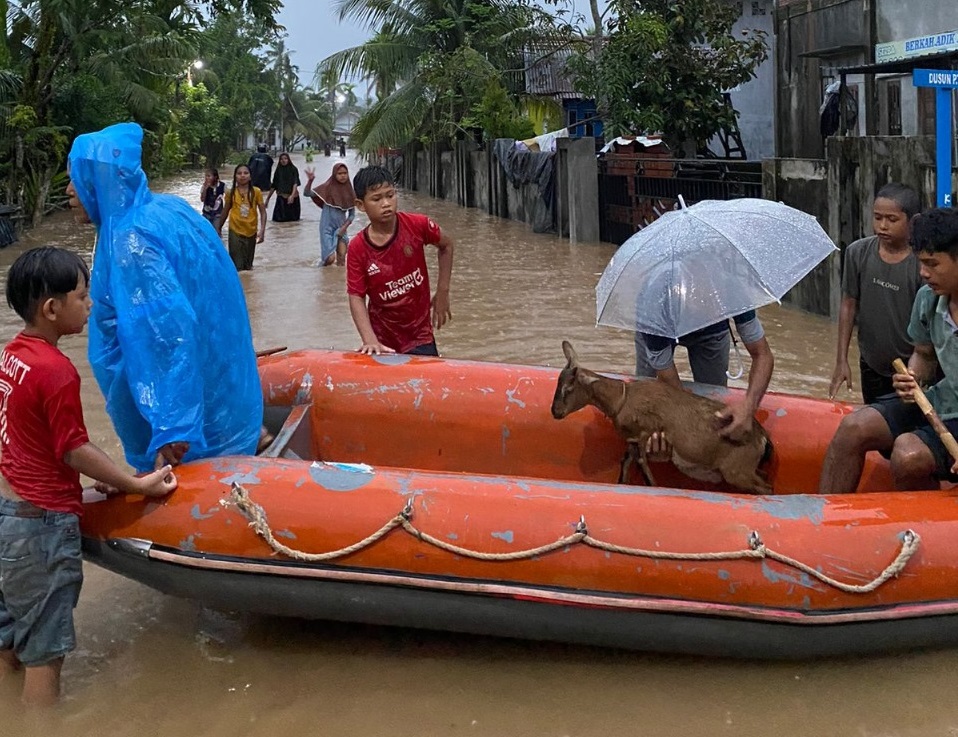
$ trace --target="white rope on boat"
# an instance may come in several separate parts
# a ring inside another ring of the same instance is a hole
[[[416,528],[411,521],[413,513],[412,500],[408,500],[403,510],[370,535],[351,545],[335,550],[319,553],[311,553],[293,549],[277,540],[270,527],[263,507],[251,499],[248,490],[234,481],[228,500],[223,504],[232,504],[248,519],[249,525],[276,552],[296,560],[307,562],[323,562],[347,556],[372,545],[397,528],[426,543],[450,553],[471,559],[497,562],[512,561],[532,558],[577,544],[582,544],[611,553],[660,560],[681,560],[704,561],[755,559],[770,559],[798,570],[828,585],[847,593],[868,593],[900,574],[920,546],[921,536],[911,530],[903,530],[901,548],[891,563],[874,579],[864,584],[849,584],[831,577],[800,561],[766,547],[757,532],[750,533],[747,548],[741,550],[691,553],[658,551],[621,546],[594,538],[589,534],[584,517],[580,517],[574,532],[551,543],[528,549],[506,553],[489,553],[468,549],[437,538]]]

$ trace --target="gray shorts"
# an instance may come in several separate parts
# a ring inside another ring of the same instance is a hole
[[[73,612],[78,600],[82,582],[81,540],[78,517],[74,514],[46,511],[26,502],[15,502],[0,497],[0,649],[11,650],[25,666],[39,666],[58,659],[74,649],[76,645]]]
[[[728,330],[694,338],[683,338],[678,344],[686,347],[694,382],[723,386],[728,386],[728,372],[731,336]],[[646,345],[641,333],[635,333],[636,361],[636,376],[656,377],[656,370],[648,360]]]

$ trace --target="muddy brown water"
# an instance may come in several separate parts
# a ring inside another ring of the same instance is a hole
[[[892,657],[777,663],[673,657],[553,644],[334,623],[287,620],[205,609],[89,566],[77,614],[79,648],[65,661],[63,705],[39,722],[19,709],[16,681],[0,684],[0,735],[190,735],[269,737],[276,734],[428,736],[699,735],[958,735],[958,651],[944,650]],[[615,249],[609,244],[575,244],[531,232],[527,226],[402,192],[401,207],[428,213],[454,238],[456,251],[452,285],[453,321],[437,336],[441,351],[449,357],[562,366],[561,339],[571,339],[586,366],[627,373],[634,366],[631,334],[594,326],[594,284]],[[269,225],[252,272],[243,275],[256,346],[356,348],[360,342],[348,314],[342,267],[317,268],[319,208],[304,202],[302,222]],[[823,397],[832,367],[837,327],[826,319],[775,306],[760,312],[777,362],[771,389]],[[62,344],[81,371],[87,423],[93,440],[118,459],[122,455],[85,357],[86,334]],[[0,280],[22,249],[47,243],[67,246],[89,255],[94,234],[62,213],[0,254]],[[183,195],[196,206],[201,174],[186,174],[159,183],[157,189]],[[0,338],[6,343],[21,326],[8,309],[0,316]],[[314,163],[321,181],[339,158],[318,156]]]

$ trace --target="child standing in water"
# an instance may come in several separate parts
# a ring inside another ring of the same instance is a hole
[[[256,245],[264,241],[266,218],[266,210],[261,190],[251,184],[250,168],[245,165],[238,165],[234,171],[232,187],[226,199],[223,212],[216,231],[221,232],[224,222],[229,222],[228,237],[228,249],[237,271],[252,269]]]
[[[911,220],[920,210],[920,199],[914,190],[902,184],[890,183],[881,188],[875,198],[873,213],[873,236],[858,240],[847,247],[844,262],[836,362],[829,390],[829,397],[833,399],[844,382],[852,390],[852,375],[847,356],[853,327],[857,322],[862,396],[865,404],[873,404],[880,396],[894,394],[892,360],[897,357],[907,362],[913,350],[907,331],[915,296],[922,283],[919,273],[920,263],[910,243]]]
[[[82,510],[81,472],[101,483],[103,491],[161,497],[176,489],[176,480],[169,465],[138,478],[121,469],[87,437],[80,397],[80,378],[75,367],[57,346],[61,337],[81,333],[90,316],[89,269],[78,255],[56,247],[40,247],[21,254],[10,268],[6,286],[6,301],[24,321],[24,328],[4,348],[0,357],[0,556],[0,680],[23,667],[22,701],[30,706],[52,705],[60,695],[60,675],[65,655],[76,647],[73,613],[83,583],[79,521]]]
[[[350,311],[362,341],[359,351],[366,354],[401,353],[415,355],[439,356],[434,331],[451,319],[450,300],[450,284],[453,260],[453,244],[434,221],[424,215],[398,211],[397,192],[390,172],[381,166],[369,166],[360,170],[353,182],[357,207],[369,217],[369,225],[349,242],[347,264],[347,289]],[[434,245],[438,252],[438,281],[435,293],[431,295],[425,253],[425,245]]]
[[[331,176],[322,184],[315,188],[311,188],[315,177],[315,169],[311,168],[304,169],[307,176],[305,192],[322,211],[319,229],[320,233],[321,249],[320,264],[324,266],[332,265],[334,261],[338,265],[344,265],[348,240],[347,231],[354,218],[356,198],[353,188],[349,181],[349,173],[345,164],[337,163],[333,168]]]
[[[217,169],[211,168],[206,170],[204,183],[201,189],[200,200],[203,204],[202,214],[216,229],[224,206],[225,183],[220,180]]]

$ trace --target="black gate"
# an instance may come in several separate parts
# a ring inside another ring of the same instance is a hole
[[[608,154],[599,161],[600,235],[602,240],[620,245],[633,234],[655,220],[664,212],[678,207],[680,194],[687,205],[704,200],[727,200],[745,197],[762,198],[761,162],[668,159],[617,154]]]

